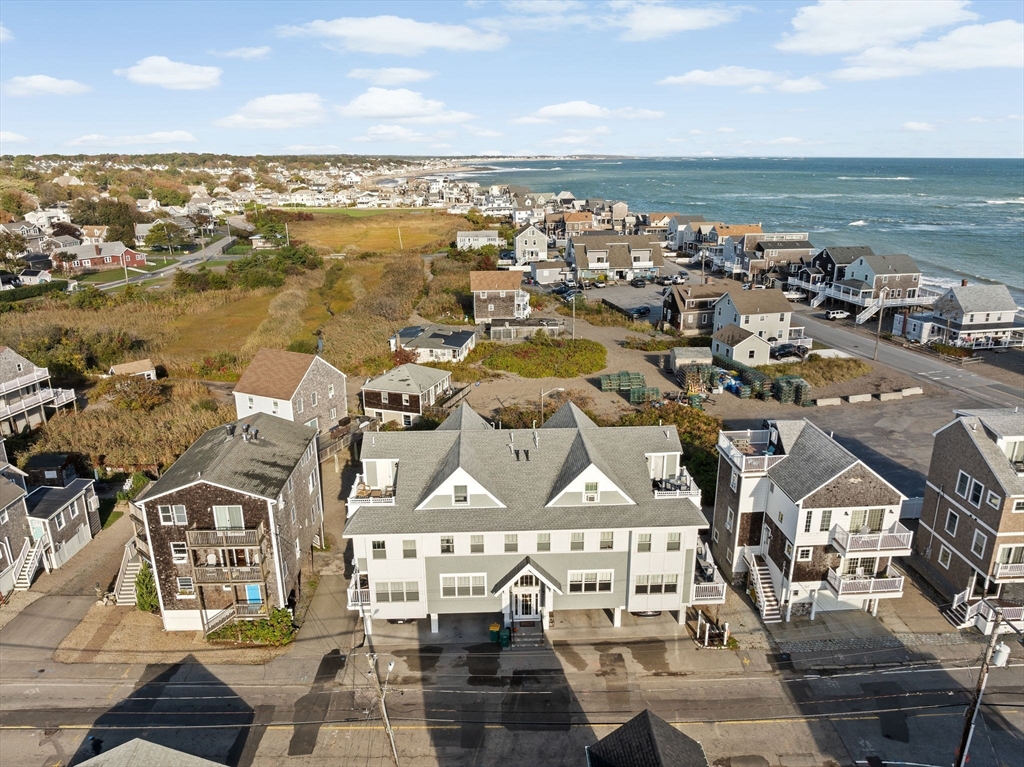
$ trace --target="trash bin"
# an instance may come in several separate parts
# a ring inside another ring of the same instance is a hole
[[[499,634],[501,627],[499,623],[492,623],[489,627],[489,636],[490,642],[497,643],[499,642]]]
[[[503,648],[509,648],[511,644],[511,632],[509,628],[502,628],[499,633],[500,639],[500,646]]]

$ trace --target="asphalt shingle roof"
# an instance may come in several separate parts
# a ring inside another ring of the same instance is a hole
[[[780,289],[751,290],[729,290],[729,295],[739,314],[745,315],[781,313],[792,313],[792,306]]]
[[[470,330],[438,325],[427,325],[425,326],[412,326],[401,329],[398,335],[404,349],[462,349],[476,334],[475,330]]]
[[[872,248],[867,246],[834,246],[825,248],[828,253],[836,264],[843,265],[847,265],[860,258],[874,255]]]
[[[664,257],[662,248],[657,242],[653,242],[650,235],[623,235],[600,233],[572,237],[572,245],[577,263],[584,269],[591,269],[589,251],[607,252],[608,266],[615,269],[633,269],[632,250],[651,250],[651,262],[656,266],[664,266]]]
[[[865,262],[876,275],[909,274],[920,273],[920,269],[909,255],[900,254],[892,255],[872,255],[864,257]]]
[[[470,271],[470,286],[471,292],[492,291],[515,291],[519,289],[522,281],[522,273],[518,271]]]
[[[588,749],[589,767],[708,767],[708,761],[701,744],[648,710],[645,710]]]
[[[1,475],[0,476],[0,509],[4,509],[19,499],[25,496],[26,492],[16,483]]]
[[[449,371],[409,363],[397,367],[366,383],[362,388],[366,390],[394,392],[399,393],[421,393],[452,375]]]
[[[314,355],[271,349],[261,348],[250,363],[236,385],[233,391],[238,393],[269,397],[289,401],[315,359]]]
[[[787,496],[794,501],[799,501],[858,462],[857,458],[819,428],[807,420],[794,439],[795,427],[791,427],[783,421],[774,423],[777,429],[783,423],[789,445],[783,443],[787,457],[768,470],[768,475]]]
[[[1008,495],[1024,495],[1024,478],[1017,474],[1008,457],[995,442],[991,434],[1004,438],[1021,437],[1024,433],[1024,413],[1008,408],[1002,409],[986,409],[971,411],[956,411],[965,431],[976,444],[978,449]]]
[[[950,289],[957,302],[965,314],[981,312],[1016,312],[1018,308],[1007,287],[1001,285],[978,285],[956,286]]]
[[[41,487],[34,490],[26,498],[26,503],[29,516],[41,519],[48,519],[85,491],[93,484],[93,480],[75,479],[65,487]]]

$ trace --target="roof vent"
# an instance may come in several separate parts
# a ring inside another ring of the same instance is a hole
[[[525,459],[525,461],[529,462],[530,460],[530,454],[528,449],[524,449],[523,451]]]
[[[520,450],[518,449],[513,449],[515,456],[516,461],[519,462],[520,460]]]
[[[235,424],[231,423],[225,425],[226,436],[228,441],[232,439],[235,433]]]

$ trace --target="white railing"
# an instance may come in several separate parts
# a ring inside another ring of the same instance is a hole
[[[59,406],[71,402],[74,398],[74,393],[67,390],[46,388],[34,393],[15,402],[0,407],[0,417],[8,417],[25,411],[30,408],[45,405]]]
[[[32,384],[49,378],[48,368],[35,368],[32,373],[0,383],[0,394],[19,389]]]
[[[351,516],[358,507],[364,505],[395,505],[396,501],[393,486],[378,488],[372,488],[366,485],[364,475],[356,475],[355,481],[347,501],[347,515]]]
[[[125,544],[123,553],[122,562],[118,574],[113,592],[116,598],[123,588],[127,567],[131,559],[135,557],[137,553],[137,547],[136,540],[134,537]]]
[[[822,290],[811,300],[810,305],[811,308],[815,308],[821,305],[826,299],[828,297],[826,292]]]
[[[667,477],[661,480],[662,488],[654,490],[654,497],[657,499],[666,499],[687,497],[696,498],[700,498],[701,492],[687,470],[684,468],[681,473],[671,477]]]
[[[191,548],[247,548],[258,547],[265,536],[264,522],[260,522],[257,528],[240,528],[205,530],[186,530],[186,537],[187,546]]]
[[[267,617],[269,611],[266,603],[241,603],[234,605],[234,612],[236,617],[241,619],[248,620],[257,619]]]
[[[996,563],[993,576],[998,579],[1024,578],[1024,564],[1010,564]]]
[[[817,293],[825,290],[827,284],[823,283],[813,283],[802,280],[799,277],[788,277],[787,283],[790,288],[796,288],[814,292]]]
[[[717,581],[710,583],[694,583],[691,604],[724,603],[726,595],[726,583],[723,581]]]
[[[356,609],[364,605],[370,605],[370,590],[351,586],[348,590],[348,609]]]
[[[760,572],[754,555],[747,551],[744,555],[744,559],[746,563],[755,587],[755,591],[757,595],[759,609],[763,615],[764,610],[765,600],[764,587],[760,578]]]
[[[837,525],[832,528],[832,542],[844,552],[872,552],[903,550],[909,550],[912,542],[913,533],[897,521],[892,527],[885,531],[866,533],[853,533]]]
[[[969,588],[961,592],[954,595],[951,607],[955,610],[960,605],[968,601],[969,594],[970,590]]]
[[[834,568],[829,568],[827,578],[829,584],[839,596],[864,596],[876,594],[885,594],[902,593],[904,577],[896,574],[890,567],[884,577],[845,575],[839,575]]]
[[[204,627],[204,631],[207,635],[215,631],[232,620],[235,616],[234,606],[228,606],[213,615],[205,621]]]
[[[734,439],[747,440],[751,444],[763,445],[767,446],[769,431],[726,432],[720,432],[718,444],[719,451],[723,453],[744,472],[764,472],[782,460],[786,456],[763,455],[755,456],[747,455],[738,449],[733,443]]]
[[[266,575],[261,565],[237,567],[205,566],[193,566],[193,576],[196,583],[204,584],[225,583],[250,583],[261,582],[266,579]]]

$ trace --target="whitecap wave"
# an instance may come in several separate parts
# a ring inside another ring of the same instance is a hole
[[[1024,204],[1024,197],[1017,197],[1019,198],[1004,200],[986,200],[986,203],[992,205],[1019,204]]]
[[[848,224],[848,226],[860,227],[861,226],[867,226],[869,223],[865,220],[858,220]]]
[[[871,180],[894,181],[903,181],[916,180],[915,177],[906,177],[902,176],[894,177],[874,177],[852,176],[838,176],[837,180]]]

